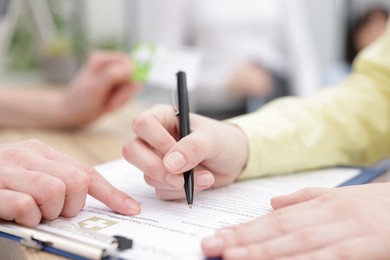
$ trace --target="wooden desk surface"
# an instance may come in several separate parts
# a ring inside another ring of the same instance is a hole
[[[94,165],[117,159],[122,157],[121,152],[123,144],[132,136],[131,125],[132,119],[142,111],[150,106],[145,103],[137,100],[115,112],[104,116],[96,122],[87,127],[80,129],[67,131],[59,130],[25,129],[16,129],[0,128],[0,143],[10,142],[14,142],[31,138],[39,139],[54,148],[69,155],[82,162],[90,165]],[[22,259],[42,260],[65,259],[54,255],[36,251],[21,246],[16,242],[0,238],[0,259]]]

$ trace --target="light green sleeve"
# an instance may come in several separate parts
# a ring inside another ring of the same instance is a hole
[[[338,86],[329,88],[308,99],[288,98],[278,99],[257,112],[228,120],[242,129],[247,136],[249,145],[249,159],[245,170],[240,178],[247,178],[265,175],[286,173],[324,167],[340,165],[359,165],[373,163],[385,157],[390,155],[390,30],[388,29],[385,36],[361,54],[355,62],[353,74],[345,81]]]

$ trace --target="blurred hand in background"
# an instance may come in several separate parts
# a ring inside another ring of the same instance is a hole
[[[128,55],[114,52],[103,52],[99,51],[92,54],[82,69],[81,69],[68,88],[63,91],[42,91],[22,89],[0,88],[0,126],[23,127],[40,127],[61,128],[76,127],[86,125],[106,113],[114,110],[125,104],[128,101],[139,91],[140,87],[135,83],[131,82],[132,68]]]

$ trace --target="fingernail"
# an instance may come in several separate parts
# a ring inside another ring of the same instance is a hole
[[[126,206],[133,212],[137,212],[136,213],[140,212],[141,208],[141,206],[137,203],[130,199],[126,199],[125,202]]]
[[[227,258],[240,259],[245,259],[247,258],[249,253],[247,248],[243,247],[234,247],[226,250],[225,255]]]
[[[198,176],[196,180],[196,181],[199,186],[206,187],[211,186],[214,182],[214,177],[210,174],[205,174]]]
[[[181,176],[171,174],[167,174],[165,178],[166,181],[171,185],[178,188],[182,188],[184,185],[184,178]]]
[[[176,151],[175,151],[166,156],[164,160],[166,166],[171,170],[175,171],[179,170],[185,166],[186,162],[186,161],[183,155],[180,153]]]
[[[203,240],[204,245],[211,249],[222,249],[224,245],[224,240],[220,237],[208,237]]]

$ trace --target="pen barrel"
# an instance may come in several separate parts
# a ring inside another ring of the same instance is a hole
[[[186,75],[185,73],[180,71],[177,74],[178,98],[179,114],[180,134],[180,138],[182,138],[190,134],[190,130],[189,111],[189,104],[187,86],[186,79]]]
[[[179,119],[180,138],[184,138],[186,136],[190,134],[190,124],[189,111],[188,90],[187,92],[186,74],[180,70],[177,74],[178,97]],[[193,169],[183,173],[184,181],[184,186],[187,202],[191,209],[193,203],[194,185],[194,180]]]
[[[193,170],[189,170],[189,171],[183,173],[184,180],[186,185],[184,185],[185,194],[186,196],[187,204],[192,205],[193,203],[194,185],[194,179]]]

